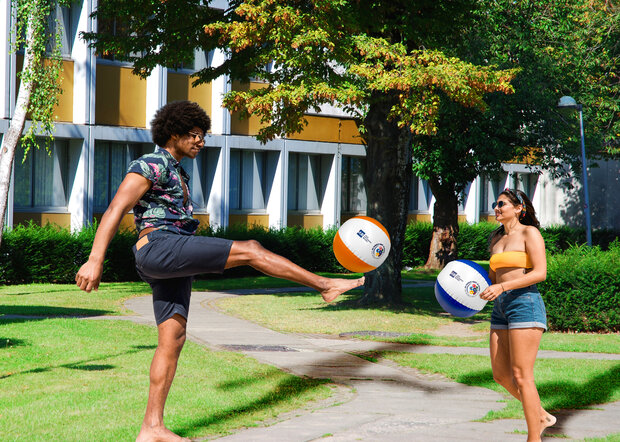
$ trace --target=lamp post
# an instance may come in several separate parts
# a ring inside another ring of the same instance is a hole
[[[587,167],[585,151],[585,145],[582,110],[582,104],[578,104],[571,96],[562,96],[558,103],[558,108],[568,108],[577,109],[579,113],[580,123],[581,149],[582,171],[583,176],[584,198],[585,203],[584,208],[586,223],[586,237],[588,246],[592,246],[591,225],[590,210],[588,186],[587,173]]]

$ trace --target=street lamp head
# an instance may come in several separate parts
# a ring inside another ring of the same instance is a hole
[[[575,99],[569,96],[564,96],[560,98],[560,99],[557,106],[560,108],[578,108],[578,105]]]

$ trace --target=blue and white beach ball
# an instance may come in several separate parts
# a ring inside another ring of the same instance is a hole
[[[487,302],[479,297],[480,293],[486,289],[491,283],[486,271],[483,267],[473,261],[465,260],[456,260],[447,264],[438,276],[435,285],[435,295],[438,302],[446,312],[458,317],[469,317],[483,309]]]

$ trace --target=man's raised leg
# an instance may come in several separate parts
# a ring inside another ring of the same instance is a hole
[[[141,430],[136,440],[140,442],[165,441],[184,441],[188,440],[173,433],[165,427],[163,420],[164,405],[176,371],[178,359],[186,338],[186,319],[176,313],[174,316],[158,325],[158,345],[153,358],[150,370],[150,386],[147,407]]]
[[[327,302],[333,301],[341,294],[347,291],[360,286],[364,283],[364,278],[352,279],[328,278],[320,276],[308,271],[285,258],[266,249],[256,240],[234,241],[231,247],[229,256],[225,267],[226,269],[243,265],[248,265],[268,275],[288,280],[308,286],[320,292],[323,298]]]

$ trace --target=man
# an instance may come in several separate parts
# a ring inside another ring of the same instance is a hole
[[[326,302],[331,302],[340,294],[363,284],[364,278],[354,280],[325,278],[307,271],[288,260],[263,248],[257,241],[234,241],[218,238],[194,236],[199,222],[192,217],[193,209],[188,188],[189,177],[179,163],[184,157],[194,159],[204,146],[204,137],[210,126],[210,120],[202,108],[193,102],[181,101],[165,105],[156,114],[151,124],[153,141],[157,146],[154,153],[145,155],[129,164],[127,173],[116,194],[102,218],[95,237],[89,260],[81,267],[76,276],[76,284],[84,291],[97,290],[102,276],[105,253],[124,215],[133,208],[139,239],[133,248],[138,274],[152,287],[154,312],[158,330],[158,345],[151,365],[149,397],[145,416],[137,441],[168,440],[183,440],[164,426],[163,419],[164,406],[176,369],[179,356],[185,340],[192,281],[193,276],[202,273],[220,273],[229,268],[247,264],[266,274],[296,282],[318,290]]]

